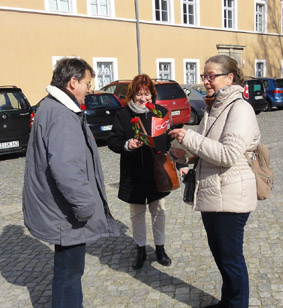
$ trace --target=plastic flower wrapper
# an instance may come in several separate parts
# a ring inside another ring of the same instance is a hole
[[[138,117],[136,117],[131,119],[131,121],[132,125],[133,123],[132,128],[134,130],[135,136],[134,134],[134,139],[136,139],[140,140],[145,143],[144,144],[148,145],[148,141],[145,136],[141,135],[138,127],[139,120]]]
[[[154,104],[149,102],[148,101],[145,105],[146,107],[156,115],[158,116],[156,117],[162,118],[162,114],[160,110],[157,110]]]

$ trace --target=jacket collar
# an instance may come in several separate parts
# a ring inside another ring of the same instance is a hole
[[[72,111],[76,113],[81,113],[82,111],[78,106],[71,98],[70,96],[63,91],[58,88],[50,85],[46,87],[47,92],[61,103],[66,107]]]

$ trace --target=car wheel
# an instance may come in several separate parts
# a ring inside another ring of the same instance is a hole
[[[199,123],[198,115],[197,114],[195,110],[191,109],[190,118],[189,122],[187,123],[190,125],[195,125]]]
[[[277,106],[278,110],[282,110],[283,108],[283,106]]]
[[[272,110],[271,109],[271,102],[269,101],[267,101],[267,105],[266,106],[263,110],[265,112]]]
[[[184,125],[182,124],[177,124],[176,123],[175,128],[183,128]]]

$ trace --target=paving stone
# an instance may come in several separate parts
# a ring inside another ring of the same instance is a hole
[[[182,203],[182,187],[169,195],[166,199],[167,216],[166,227],[166,251],[172,259],[172,265],[166,268],[156,262],[149,212],[146,217],[148,228],[147,236],[148,242],[146,247],[148,258],[143,268],[135,272],[131,266],[137,249],[133,240],[128,206],[117,198],[119,175],[119,155],[112,152],[103,144],[99,144],[99,151],[104,171],[108,201],[113,215],[117,220],[121,233],[121,237],[102,239],[87,247],[86,266],[83,278],[84,300],[84,308],[167,308],[202,307],[217,302],[221,293],[221,278],[208,247],[205,231],[202,225],[200,213],[192,211],[191,206]],[[24,226],[22,210],[22,192],[25,158],[13,155],[0,158],[0,271],[0,308],[50,308],[53,261],[53,246],[32,237]],[[283,109],[257,115],[263,140],[270,148],[272,165],[275,170],[275,185],[270,199],[258,203],[257,210],[250,215],[245,232],[244,250],[250,278],[250,308],[283,308],[283,217],[282,213],[283,205],[282,191],[283,183],[283,141],[281,132],[283,127]],[[196,129],[196,125],[189,128]]]

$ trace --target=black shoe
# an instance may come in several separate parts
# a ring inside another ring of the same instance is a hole
[[[164,245],[156,245],[156,254],[158,263],[159,263],[164,266],[170,266],[172,262],[171,261],[171,260],[166,253],[164,249]]]
[[[145,246],[139,247],[138,245],[137,247],[137,255],[134,262],[133,263],[132,268],[133,266],[133,269],[137,270],[143,267],[144,263],[144,262],[146,259],[146,255]]]

